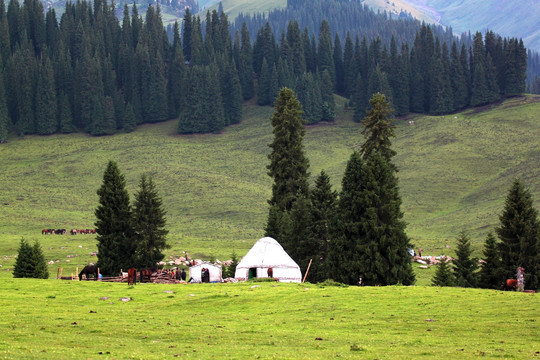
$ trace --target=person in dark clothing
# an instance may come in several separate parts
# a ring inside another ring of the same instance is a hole
[[[186,280],[186,274],[185,269],[182,269],[181,276],[181,280],[184,281]]]

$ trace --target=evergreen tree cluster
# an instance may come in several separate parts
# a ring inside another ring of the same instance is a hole
[[[45,258],[39,242],[37,240],[32,247],[23,237],[20,243],[19,249],[13,272],[13,276],[16,278],[32,278],[47,279],[49,275]]]
[[[179,127],[179,132],[204,132],[221,130],[224,126],[240,121],[242,99],[240,82],[232,54],[232,48],[226,15],[209,14],[206,38],[203,42],[198,18],[194,20],[193,38],[184,36],[186,43],[182,44],[179,25],[175,24],[171,43],[163,26],[159,5],[148,7],[144,19],[139,15],[137,7],[124,7],[122,24],[114,14],[115,4],[102,0],[95,0],[92,5],[86,1],[68,2],[59,22],[52,6],[44,15],[43,5],[37,0],[27,0],[21,5],[16,0],[10,0],[6,11],[2,0],[0,12],[0,49],[1,59],[0,90],[0,141],[6,140],[9,129],[14,128],[19,135],[65,133],[82,130],[93,135],[113,134],[119,130],[132,131],[138,124],[159,122],[182,115]],[[183,49],[187,47],[195,56],[184,57]],[[189,119],[189,115],[199,116],[202,111],[203,120]],[[193,18],[187,9],[186,20]],[[189,126],[189,122],[196,122],[195,126]]]
[[[316,177],[313,188],[308,186],[309,162],[304,153],[302,142],[304,133],[301,106],[293,91],[284,87],[279,91],[272,120],[274,134],[268,174],[273,178],[272,195],[265,235],[276,238],[305,273],[311,261],[307,281],[320,282],[330,278],[346,284],[358,284],[361,277],[363,284],[372,285],[411,284],[415,281],[407,249],[410,245],[402,218],[403,214],[400,209],[401,201],[398,191],[396,169],[390,160],[394,153],[390,148],[390,139],[394,134],[388,118],[388,104],[383,94],[376,94],[371,101],[374,110],[366,117],[366,140],[361,153],[354,151],[346,167],[340,194],[332,189],[328,175],[323,171]]]
[[[95,211],[98,248],[98,260],[97,265],[105,276],[116,275],[121,269],[138,268],[151,268],[164,258],[163,250],[170,248],[165,239],[169,231],[165,229],[166,221],[162,201],[156,189],[152,178],[142,175],[133,206],[130,204],[129,195],[125,187],[125,177],[120,172],[116,163],[110,160],[105,171],[102,186],[98,189],[99,205]]]
[[[496,101],[502,95],[516,95],[524,92],[527,54],[521,40],[502,38],[491,32],[455,39],[450,30],[425,25],[409,19],[395,19],[385,14],[376,14],[363,6],[359,0],[306,1],[302,0],[289,1],[286,9],[272,11],[269,15],[239,16],[232,27],[223,11],[208,12],[203,20],[186,9],[182,29],[176,22],[168,33],[163,27],[160,6],[149,6],[143,20],[136,6],[124,6],[121,24],[114,14],[114,4],[104,0],[68,2],[59,22],[52,6],[44,15],[43,5],[37,0],[25,0],[23,4],[10,0],[6,10],[3,5],[0,11],[0,141],[5,141],[10,129],[14,128],[19,135],[65,133],[82,130],[94,135],[108,135],[120,130],[131,131],[139,124],[157,122],[178,117],[178,133],[216,132],[241,120],[241,100],[250,100],[256,93],[258,105],[272,105],[281,87],[289,87],[297,93],[307,122],[332,121],[335,116],[334,92],[346,96],[355,108],[355,120],[360,122],[369,106],[368,101],[375,92],[384,93],[398,115],[414,112],[441,114]]]
[[[432,282],[436,286],[447,286],[478,287],[492,289],[500,289],[506,279],[515,279],[518,267],[523,267],[525,271],[525,287],[529,289],[540,289],[540,221],[529,191],[523,187],[520,180],[516,179],[509,190],[502,213],[499,217],[500,225],[495,229],[498,239],[491,232],[487,235],[484,245],[482,264],[478,272],[478,259],[471,257],[472,251],[468,235],[463,231],[459,234],[456,255],[452,267],[442,263],[438,267]]]
[[[326,1],[290,0],[286,9],[275,10],[266,15],[241,15],[236,19],[235,27],[247,27],[252,34],[257,30],[257,38],[254,45],[254,70],[259,76],[259,90],[264,95],[258,104],[267,104],[273,101],[266,93],[275,94],[277,79],[277,88],[284,86],[293,88],[300,98],[309,123],[313,122],[311,104],[318,99],[317,89],[305,95],[305,80],[298,82],[305,72],[321,75],[327,69],[336,92],[349,98],[355,109],[355,120],[360,122],[369,106],[368,101],[375,92],[383,92],[392,105],[397,116],[413,112],[426,113],[435,115],[449,113],[471,105],[478,106],[496,101],[502,96],[518,95],[525,91],[525,79],[527,68],[527,54],[522,41],[514,38],[502,38],[490,31],[485,34],[485,42],[481,33],[476,33],[473,38],[465,33],[459,40],[453,36],[451,29],[445,30],[439,27],[426,25],[410,19],[394,19],[386,14],[376,14],[357,1],[340,0]],[[324,97],[325,87],[318,85]],[[275,43],[274,39],[279,39],[279,44]],[[262,68],[265,59],[267,64]]]

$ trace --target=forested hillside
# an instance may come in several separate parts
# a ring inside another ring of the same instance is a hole
[[[83,130],[93,135],[106,135],[120,131],[130,131],[140,124],[158,122],[178,117],[178,133],[216,132],[241,120],[241,102],[256,96],[258,105],[272,105],[279,88],[286,86],[295,90],[303,106],[307,122],[332,121],[335,115],[334,92],[346,96],[355,108],[355,120],[359,121],[364,115],[370,95],[379,91],[386,94],[398,115],[415,112],[443,115],[469,106],[484,105],[525,91],[526,51],[521,40],[502,38],[493,33],[475,35],[469,48],[469,39],[454,40],[450,33],[409,20],[391,20],[363,8],[359,1],[289,0],[287,10],[270,12],[267,21],[260,15],[238,17],[246,23],[231,36],[229,19],[223,12],[208,11],[204,20],[186,10],[182,30],[175,24],[171,43],[164,28],[159,7],[149,7],[143,20],[136,6],[125,6],[122,23],[115,17],[113,4],[103,1],[68,3],[58,22],[53,8],[44,15],[40,1],[28,0],[21,6],[12,0],[6,11],[0,10],[0,48],[3,67],[0,90],[0,141],[6,140],[11,129],[19,135],[65,133]],[[290,21],[295,16],[301,21]]]

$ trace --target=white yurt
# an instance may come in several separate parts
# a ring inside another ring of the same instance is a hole
[[[210,282],[222,282],[222,267],[208,262],[202,262],[202,263],[189,267],[189,277],[193,279],[192,281],[198,283],[202,282],[201,274],[203,268],[208,269],[210,274]]]
[[[253,278],[267,278],[270,268],[272,273],[272,277],[281,282],[302,282],[302,277],[301,272],[299,267],[293,259],[288,255],[280,244],[274,239],[270,237],[265,237],[258,240],[236,267],[235,276],[236,280],[247,280]]]

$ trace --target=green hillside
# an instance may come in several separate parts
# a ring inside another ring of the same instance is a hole
[[[265,0],[261,1],[239,0],[222,0],[223,11],[228,15],[229,20],[233,20],[238,14],[243,13],[264,13],[276,9],[284,8],[288,5],[286,0]],[[215,9],[218,10],[219,3],[210,7],[209,10],[211,11]],[[207,8],[202,11],[206,15]]]
[[[179,255],[186,251],[197,257],[207,258],[213,255],[221,259],[228,258],[233,250],[242,256],[263,233],[267,212],[267,200],[270,195],[271,180],[266,174],[267,156],[272,136],[269,118],[273,109],[246,104],[243,123],[228,128],[220,134],[181,136],[176,134],[176,121],[142,126],[132,133],[105,137],[93,137],[83,134],[15,137],[0,146],[0,249],[2,273],[7,276],[22,235],[30,241],[40,238],[47,260],[59,260],[69,269],[95,259],[88,254],[96,249],[92,235],[41,236],[41,228],[92,228],[98,199],[96,192],[102,181],[103,172],[108,160],[115,160],[126,177],[129,192],[133,196],[141,174],[146,172],[153,176],[168,213],[169,240],[172,247],[166,255]],[[407,230],[414,244],[425,249],[424,254],[453,254],[453,249],[445,249],[446,245],[453,246],[460,229],[470,230],[475,249],[479,250],[487,232],[495,228],[508,189],[514,177],[519,176],[531,190],[536,206],[540,203],[540,97],[527,96],[511,99],[487,109],[476,109],[441,117],[415,116],[397,120],[395,147],[405,219],[409,224]],[[362,143],[361,126],[351,121],[351,113],[342,110],[335,124],[309,127],[305,141],[312,176],[325,169],[338,189],[349,154]],[[338,99],[338,108],[343,109],[343,99]],[[414,125],[408,125],[407,120],[414,120]]]

